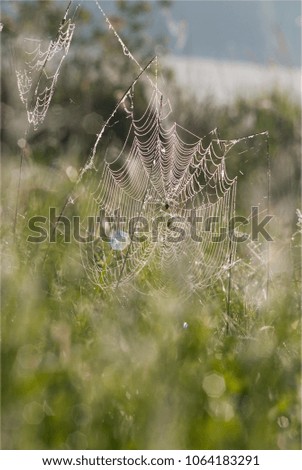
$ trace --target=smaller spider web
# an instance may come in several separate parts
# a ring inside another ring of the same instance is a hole
[[[68,53],[75,27],[75,23],[70,19],[66,18],[68,11],[67,10],[55,40],[50,42],[46,47],[42,40],[32,39],[25,39],[27,46],[24,52],[26,57],[22,68],[16,71],[18,89],[20,98],[26,109],[27,113],[28,122],[33,125],[34,130],[38,129],[39,125],[43,123],[53,96],[60,71],[63,62]]]
[[[91,234],[92,240],[88,243],[80,244],[83,264],[91,281],[103,289],[115,290],[120,286],[143,280],[147,291],[154,289],[166,293],[175,288],[179,294],[184,295],[198,289],[206,288],[231,267],[237,244],[229,237],[220,235],[229,231],[229,220],[235,211],[236,188],[237,178],[229,178],[225,162],[229,151],[236,145],[237,140],[220,140],[215,129],[202,139],[171,120],[172,112],[170,104],[157,88],[153,89],[149,102],[140,118],[135,115],[135,86],[125,101],[121,104],[129,126],[127,136],[119,152],[114,146],[108,146],[105,161],[89,169],[85,175],[86,198],[85,217],[92,217],[100,222]],[[106,235],[101,237],[99,230]]]

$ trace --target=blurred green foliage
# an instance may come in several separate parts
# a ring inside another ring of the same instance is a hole
[[[2,447],[13,449],[281,449],[297,449],[300,445],[300,404],[298,393],[300,370],[300,318],[298,289],[283,276],[282,283],[274,282],[270,302],[257,307],[243,306],[244,294],[232,297],[232,321],[229,335],[225,327],[225,295],[218,288],[201,297],[197,294],[183,303],[176,298],[146,297],[133,293],[120,300],[108,300],[89,284],[79,262],[77,247],[68,245],[63,252],[54,245],[45,266],[41,268],[41,257],[29,252],[27,244],[19,239],[17,248],[4,242],[3,266],[2,367]]]
[[[299,449],[301,441],[300,400],[298,391],[301,361],[300,288],[300,226],[296,228],[295,211],[298,201],[300,121],[301,108],[277,93],[248,102],[241,101],[227,108],[216,107],[210,102],[196,106],[179,95],[178,121],[194,132],[204,134],[218,125],[225,138],[269,130],[272,160],[272,208],[279,218],[271,254],[274,262],[269,299],[265,300],[263,293],[266,280],[263,260],[242,259],[233,270],[230,318],[226,316],[226,278],[206,292],[199,292],[183,302],[174,297],[146,296],[130,290],[117,298],[109,298],[90,283],[82,266],[77,243],[64,244],[59,236],[56,244],[28,244],[28,219],[35,214],[48,214],[49,207],[59,208],[73,185],[64,172],[67,165],[78,166],[94,138],[83,124],[91,114],[92,104],[105,116],[116,104],[116,92],[131,81],[132,68],[112,82],[110,72],[101,68],[97,54],[90,56],[75,53],[73,60],[66,60],[48,119],[31,141],[22,179],[20,213],[16,239],[11,238],[18,177],[18,162],[9,156],[16,156],[16,140],[23,135],[11,125],[19,105],[5,81],[10,72],[5,68],[2,100],[5,104],[2,177],[2,375],[2,449]],[[46,3],[20,3],[11,19],[10,34],[3,41],[12,41],[21,17],[30,27],[33,8],[39,8],[41,31],[53,33],[60,17],[54,2],[47,2],[48,20],[41,12]],[[142,16],[148,16],[147,2],[139,2],[143,8],[119,1],[120,22],[125,21],[129,28],[126,39],[136,38],[132,46],[136,49],[142,30]],[[87,31],[87,45],[93,40],[110,53],[103,60],[120,70],[128,66],[124,56],[110,58],[113,45],[107,31]],[[262,158],[254,169],[253,181],[266,170],[266,161]],[[50,118],[54,106],[61,106],[60,126]],[[123,139],[123,124],[115,129],[117,139]],[[82,11],[81,21],[89,21],[89,12]],[[147,98],[142,88],[142,106]],[[85,35],[79,40],[84,48]],[[75,80],[63,80],[67,75]]]

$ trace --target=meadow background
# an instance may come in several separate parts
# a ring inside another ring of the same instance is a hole
[[[3,449],[301,449],[301,399],[299,390],[301,366],[301,218],[300,207],[301,104],[283,89],[271,88],[248,98],[242,97],[226,103],[218,103],[210,97],[200,102],[176,82],[172,68],[161,65],[160,74],[165,91],[172,99],[176,120],[193,132],[203,136],[217,126],[222,138],[235,138],[268,130],[271,159],[271,212],[274,216],[271,227],[269,296],[266,295],[266,246],[263,240],[238,253],[238,262],[232,272],[231,300],[227,306],[227,278],[222,278],[213,286],[182,301],[173,296],[145,295],[130,290],[117,298],[111,298],[91,284],[81,263],[77,243],[64,244],[58,232],[56,244],[28,244],[28,221],[32,215],[48,215],[49,206],[60,210],[73,184],[74,176],[85,162],[102,122],[109,116],[121,94],[137,75],[137,69],[122,53],[115,37],[110,35],[102,17],[97,22],[87,2],[78,10],[76,32],[59,77],[55,94],[43,125],[28,136],[24,155],[16,233],[14,238],[13,229],[22,142],[27,124],[26,115],[18,96],[15,69],[22,58],[20,38],[30,36],[49,40],[55,36],[66,6],[64,2],[34,1],[30,2],[2,2],[1,60],[2,185],[1,196],[2,265],[1,440]],[[168,48],[164,33],[146,34],[154,11],[169,7],[169,2],[120,2],[115,3],[113,23],[137,59],[144,65],[161,44],[162,65]],[[264,151],[260,150],[245,170],[242,192],[238,196],[238,209],[253,205],[256,190],[266,182],[267,164]],[[112,130],[117,143],[123,141],[126,132],[122,120]],[[148,99],[148,89],[141,86],[141,109]]]

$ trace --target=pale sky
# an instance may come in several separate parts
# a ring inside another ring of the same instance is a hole
[[[170,42],[171,48],[174,54],[229,60],[252,61],[258,63],[267,64],[272,62],[288,66],[299,66],[301,62],[301,2],[294,0],[195,0],[175,0],[172,9],[160,23],[157,28],[162,27],[162,21],[166,22],[171,37]]]

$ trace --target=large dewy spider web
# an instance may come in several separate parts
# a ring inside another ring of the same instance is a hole
[[[78,182],[86,177],[85,194],[86,206],[85,213],[87,217],[99,218],[99,227],[87,230],[91,238],[89,243],[80,244],[83,264],[92,282],[103,289],[116,291],[120,285],[134,285],[148,292],[150,287],[166,292],[173,291],[186,296],[195,290],[208,287],[227,271],[230,291],[230,271],[235,262],[236,240],[232,235],[236,232],[230,221],[235,214],[237,177],[228,177],[226,161],[232,149],[240,142],[248,143],[254,136],[231,140],[220,140],[215,129],[207,136],[201,138],[170,119],[172,110],[169,103],[157,87],[157,69],[155,84],[146,72],[153,60],[143,69],[122,40],[99,4],[96,0],[96,4],[121,47],[124,55],[134,62],[141,72],[119,102],[97,136],[92,152],[80,174]],[[120,151],[116,154],[116,149],[109,146],[106,150],[105,161],[98,160],[99,144],[105,140],[105,134],[114,116],[122,108],[130,125],[127,137]],[[145,76],[152,90],[150,101],[143,114],[137,117],[135,102],[135,89],[138,81]],[[136,283],[136,279],[143,281]]]
[[[199,138],[175,122],[168,124],[171,111],[169,102],[164,102],[162,94],[155,88],[143,116],[135,117],[135,108],[132,88],[129,107],[124,103],[124,110],[130,123],[127,138],[121,151],[114,158],[109,147],[101,174],[98,183],[94,183],[96,174],[94,169],[89,170],[91,180],[86,215],[97,217],[101,213],[100,229],[106,234],[102,237],[95,231],[93,241],[82,246],[82,257],[86,270],[93,282],[103,288],[116,289],[119,285],[127,283],[135,277],[142,276],[149,286],[166,291],[169,282],[173,277],[173,285],[179,290],[187,292],[208,286],[232,265],[236,244],[227,234],[229,230],[229,220],[235,211],[236,178],[228,178],[226,166],[226,156],[237,141],[220,141],[215,130],[204,138]],[[210,222],[215,222],[214,230]]]

